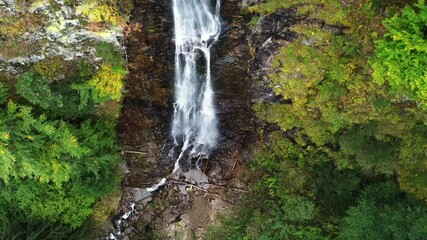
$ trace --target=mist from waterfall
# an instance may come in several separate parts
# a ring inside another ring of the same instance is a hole
[[[179,154],[174,169],[175,173],[179,168],[179,162],[182,158],[189,157],[197,153],[207,156],[212,148],[216,145],[218,135],[217,120],[214,104],[214,92],[212,88],[212,80],[210,66],[210,47],[212,43],[218,39],[220,32],[220,21],[219,16],[220,4],[219,0],[214,4],[209,0],[173,0],[173,8],[176,52],[175,53],[175,94],[174,111],[171,134],[173,138],[176,148],[179,148]]]

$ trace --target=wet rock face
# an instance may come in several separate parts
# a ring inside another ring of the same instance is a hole
[[[223,23],[222,30],[222,34],[218,42],[213,46],[212,63],[212,73],[215,80],[214,85],[216,92],[215,97],[219,124],[220,136],[217,148],[211,153],[208,170],[208,174],[212,182],[216,182],[222,184],[234,184],[240,173],[239,169],[244,162],[245,157],[249,155],[249,145],[255,141],[256,137],[256,124],[251,106],[253,97],[257,87],[252,80],[249,71],[252,57],[250,53],[250,48],[246,37],[249,32],[245,18],[240,15],[239,1],[228,0],[230,1],[222,1],[221,11],[221,15]]]
[[[289,29],[300,20],[296,16],[296,9],[281,9],[276,12],[272,14],[261,17],[258,22],[257,26],[253,29],[252,33],[249,37],[250,41],[256,48],[256,54],[255,65],[261,68],[267,68],[271,66],[271,57],[275,55],[276,51],[287,43],[295,40],[299,36]]]
[[[149,234],[152,228],[161,228],[165,226],[155,225],[155,219],[160,218],[162,223],[169,224],[168,220],[164,219],[172,216],[161,213],[177,200],[169,195],[169,191],[156,192],[154,197],[145,190],[172,172],[174,161],[167,158],[167,147],[163,146],[169,136],[173,98],[174,46],[173,39],[173,19],[170,1],[164,1],[136,0],[129,26],[132,30],[127,38],[126,47],[129,71],[126,82],[125,96],[118,128],[119,139],[122,146],[125,164],[128,170],[122,184],[124,192],[116,219],[128,212],[131,202],[136,202],[135,213],[130,216],[127,222],[120,224],[122,233],[117,239],[153,239]]]
[[[135,28],[127,39],[127,54],[129,65],[129,73],[126,83],[126,94],[123,104],[122,113],[118,127],[119,137],[123,147],[123,151],[130,173],[126,175],[125,187],[148,187],[154,184],[159,178],[168,175],[173,167],[173,161],[169,161],[163,151],[163,144],[169,135],[170,115],[172,111],[173,66],[174,52],[172,38],[173,32],[172,11],[169,5],[169,1],[155,1],[141,0],[135,2],[135,9],[130,23]]]
[[[174,159],[168,159],[166,154],[168,146],[164,145],[169,136],[171,117],[173,113],[173,87],[174,59],[173,20],[170,1],[147,1],[141,0],[136,2],[131,25],[139,25],[141,30],[135,31],[128,37],[127,50],[130,74],[126,83],[127,88],[119,128],[119,135],[124,148],[125,158],[130,171],[126,179],[126,186],[137,187],[149,186],[155,183],[159,177],[167,176],[173,168]],[[237,165],[235,158],[242,152],[254,133],[253,129],[248,129],[253,118],[251,114],[251,97],[254,90],[248,71],[251,57],[246,36],[248,30],[243,18],[239,14],[238,1],[224,1],[222,5],[223,31],[221,38],[213,47],[212,55],[212,69],[216,94],[216,105],[219,118],[221,135],[218,147],[211,154],[206,171],[216,169],[213,181],[233,177],[227,175],[233,164]]]
[[[174,45],[173,38],[173,19],[170,1],[160,1],[138,0],[135,4],[131,25],[136,26],[127,40],[127,53],[129,64],[129,73],[126,85],[126,92],[118,132],[123,148],[123,153],[128,169],[123,185],[125,192],[123,196],[119,216],[127,210],[130,202],[138,200],[136,207],[138,211],[126,228],[131,239],[143,239],[142,235],[146,235],[153,229],[164,233],[164,239],[190,239],[201,236],[203,229],[214,217],[219,209],[224,209],[232,199],[221,199],[220,194],[209,194],[206,189],[199,189],[180,183],[169,183],[150,197],[140,188],[149,187],[170,174],[173,168],[174,160],[167,157],[169,146],[165,145],[170,134],[170,125],[173,112]],[[223,31],[221,38],[212,48],[212,73],[214,82],[216,106],[220,124],[220,137],[218,146],[203,163],[203,171],[209,176],[209,181],[217,184],[235,186],[238,181],[245,156],[249,154],[248,146],[255,138],[251,101],[254,90],[248,71],[251,57],[246,35],[248,31],[244,20],[239,13],[239,0],[222,2]],[[190,190],[186,194],[182,194],[182,189]],[[145,202],[146,198],[153,198],[150,203]],[[184,175],[182,181],[187,182]]]
[[[296,16],[296,9],[280,9],[272,14],[261,17],[258,22],[257,26],[253,28],[251,32],[248,36],[249,41],[254,48],[254,57],[251,72],[253,78],[259,85],[256,97],[257,101],[263,101],[278,102],[283,101],[283,98],[275,96],[270,86],[271,81],[268,76],[275,55],[282,47],[295,40],[299,35],[289,29],[301,20],[300,18]]]

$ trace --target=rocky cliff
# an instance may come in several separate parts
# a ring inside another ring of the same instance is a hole
[[[107,24],[104,28],[99,24],[97,24],[96,19],[91,19],[90,11],[96,11],[98,7],[93,4],[79,1],[46,0],[22,1],[9,0],[0,2],[0,71],[17,74],[28,68],[30,65],[42,60],[53,57],[60,57],[67,61],[77,59],[86,59],[92,62],[101,60],[96,57],[96,46],[98,42],[107,42],[112,43],[120,48],[123,37],[123,24]],[[117,23],[125,19],[119,19]]]

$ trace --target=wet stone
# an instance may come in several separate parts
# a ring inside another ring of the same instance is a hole
[[[151,192],[148,192],[147,189],[143,188],[135,188],[133,189],[134,193],[134,201],[137,202],[141,202],[139,201],[144,200],[151,197]]]
[[[216,64],[221,65],[234,63],[236,59],[233,57],[229,55],[226,56],[220,60],[219,61],[218,60]]]

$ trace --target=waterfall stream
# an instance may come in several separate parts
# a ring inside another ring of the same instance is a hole
[[[218,134],[217,121],[214,104],[214,92],[212,88],[212,79],[210,67],[210,49],[212,45],[219,37],[221,24],[219,16],[220,6],[220,0],[216,0],[214,4],[212,0],[173,0],[173,4],[175,51],[175,93],[174,112],[172,121],[171,136],[173,140],[173,146],[169,152],[169,157],[175,159],[175,164],[171,176],[177,178],[182,172],[180,166],[181,160],[188,164],[194,158],[198,159],[207,158],[211,150],[216,145]],[[108,235],[107,239],[118,239],[122,234],[121,230],[123,222],[133,215],[136,206],[133,202],[128,212],[124,213],[116,223],[116,230]],[[191,169],[183,175],[198,184],[207,184],[207,177],[199,170]],[[150,188],[146,188],[146,192],[150,194],[166,183],[166,178],[164,178]]]
[[[171,133],[174,145],[170,151],[169,156],[176,159],[172,175],[176,177],[180,174],[180,163],[189,164],[191,158],[200,159],[206,158],[216,143],[218,135],[217,121],[214,104],[214,92],[212,88],[212,79],[210,67],[210,49],[212,45],[218,38],[220,33],[221,27],[219,15],[221,1],[217,0],[213,7],[211,0],[173,0],[173,4],[175,51],[175,93],[174,112]],[[206,177],[201,174],[191,170],[191,178],[195,178],[197,182],[203,182]],[[158,184],[146,189],[149,191],[155,191],[167,181],[164,177]],[[200,164],[194,163],[197,167]]]
[[[206,155],[216,144],[218,133],[216,116],[214,106],[214,93],[212,87],[212,81],[210,67],[210,47],[212,43],[217,40],[220,32],[220,22],[219,18],[220,0],[216,1],[215,10],[211,5],[211,1],[207,0],[173,0],[173,8],[176,52],[175,53],[175,94],[174,113],[171,133],[176,147],[180,148],[179,155],[175,164],[174,173],[179,169],[179,161],[185,157],[190,157],[196,153]],[[205,65],[200,67],[201,63]]]

